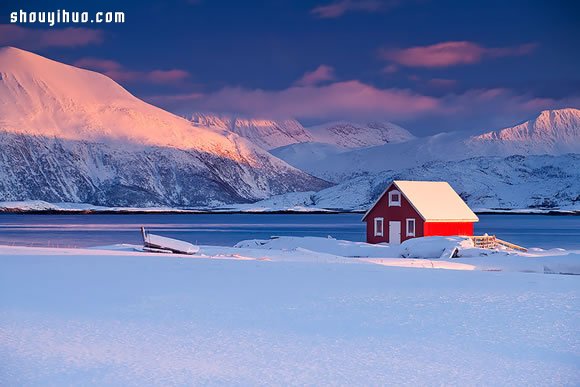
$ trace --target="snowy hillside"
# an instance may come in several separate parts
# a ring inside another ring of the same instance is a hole
[[[312,137],[297,120],[284,120],[250,119],[249,118],[233,117],[226,115],[222,115],[199,113],[193,113],[189,118],[193,123],[208,127],[217,128],[230,131],[243,137],[262,148],[267,150],[291,144],[312,141]]]
[[[311,144],[322,144],[341,149],[354,149],[391,143],[399,143],[415,138],[409,131],[389,122],[373,122],[363,123],[341,122],[332,122],[313,127],[305,128],[297,121],[292,119],[282,120],[277,120],[237,117],[225,114],[215,114],[194,112],[187,117],[195,124],[232,132],[267,150],[295,145],[297,152],[304,152],[302,148],[312,149]]]
[[[568,108],[566,109],[542,111],[538,117],[518,125],[472,137],[467,143],[473,148],[484,146],[488,147],[492,153],[505,155],[514,154],[545,154],[580,153],[580,109]]]
[[[464,159],[469,157],[458,144],[464,137],[461,133],[442,133],[430,137],[413,139],[402,143],[392,143],[366,148],[342,151],[338,151],[317,145],[296,144],[286,147],[283,151],[273,150],[273,154],[290,164],[320,178],[337,183],[353,178],[360,174],[375,173],[390,169],[408,168],[435,160],[457,160]],[[301,155],[310,152],[317,152],[317,157],[305,158]]]
[[[366,210],[384,190],[387,184],[394,179],[407,180],[447,180],[473,209],[524,209],[528,208],[580,210],[580,154],[569,154],[558,156],[534,156],[480,157],[459,161],[438,161],[430,162],[418,167],[362,175],[316,193],[310,192],[285,195],[252,204],[252,208],[265,207],[275,209],[278,204],[280,208],[305,207],[332,209]]]
[[[347,149],[335,145],[316,142],[307,142],[303,143],[293,144],[270,150],[271,154],[283,160],[297,168],[305,171],[313,169],[317,162],[324,162],[330,157],[347,151]],[[331,179],[333,179],[335,175],[331,175]]]
[[[35,199],[54,203],[63,202],[76,202],[110,206],[201,206],[261,199],[271,195],[292,191],[328,187],[326,183],[287,167],[276,159],[269,157],[260,158],[253,164],[238,163],[234,160],[213,155],[165,147],[109,144],[0,133],[0,144],[2,151],[0,158],[0,195],[3,201],[11,201]]]
[[[400,143],[414,138],[414,136],[408,131],[399,126],[389,122],[380,122],[374,121],[366,123],[340,122],[334,122],[308,128],[316,142],[331,144],[346,148],[360,148],[385,144],[388,143]]]
[[[567,153],[580,153],[580,109],[562,109],[543,112],[535,119],[513,127],[474,136],[470,136],[460,132],[442,133],[422,138],[417,138],[397,144],[387,144],[340,153],[330,152],[311,161],[301,159],[298,151],[293,153],[288,151],[276,153],[277,156],[311,174],[329,181],[341,182],[365,173],[376,173],[391,169],[408,168],[415,167],[431,161],[457,161],[479,156],[539,155],[544,154],[560,155]],[[291,147],[302,147],[298,144]]]
[[[0,200],[43,200],[51,202],[82,202],[109,206],[142,205],[205,205],[210,203],[254,200],[278,193],[324,188],[329,185],[292,167],[236,134],[222,129],[197,125],[139,100],[104,75],[62,64],[25,51],[9,47],[0,50],[0,189]]]

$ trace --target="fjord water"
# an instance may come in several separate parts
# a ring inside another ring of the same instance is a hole
[[[159,234],[195,243],[228,246],[245,239],[266,239],[272,236],[305,236],[332,237],[354,241],[365,241],[365,227],[361,220],[362,214],[85,214],[71,215],[49,214],[0,214],[0,244],[51,247],[81,247],[102,246],[120,243],[141,244],[141,237],[139,229],[142,225]],[[494,234],[503,239],[527,247],[580,249],[580,216],[516,215],[480,215],[480,222],[475,225],[475,234]]]

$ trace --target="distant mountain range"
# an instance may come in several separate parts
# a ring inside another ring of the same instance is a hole
[[[212,128],[230,131],[243,137],[266,150],[270,150],[294,144],[309,144],[313,143],[330,145],[337,148],[346,150],[392,143],[404,142],[414,138],[411,133],[399,126],[389,122],[372,121],[363,123],[346,122],[342,121],[329,123],[307,128],[303,127],[298,121],[292,119],[280,120],[245,118],[222,114],[215,114],[195,112],[186,117],[196,124]]]
[[[397,170],[419,166],[434,161],[457,161],[479,156],[540,155],[544,154],[557,155],[568,153],[580,153],[580,110],[572,108],[541,112],[536,118],[516,126],[473,136],[458,132],[443,133],[421,138],[415,138],[399,143],[388,143],[378,146],[356,149],[345,152],[340,152],[325,145],[309,144],[296,144],[273,150],[273,154],[291,164],[313,175],[332,182],[339,183],[363,174],[376,173],[389,170]],[[317,155],[310,157],[305,155]]]
[[[296,120],[276,120],[243,118],[230,116],[222,114],[209,114],[196,112],[185,118],[190,119],[194,124],[211,128],[217,128],[226,131],[232,132],[250,141],[256,145],[266,150],[272,149],[290,144],[315,141],[309,132]]]
[[[212,207],[265,200],[255,205],[271,206],[275,201],[282,207],[297,205],[360,210],[371,203],[389,180],[394,178],[409,179],[448,180],[475,208],[580,208],[579,194],[580,110],[572,108],[541,112],[535,119],[511,127],[475,135],[453,132],[418,138],[405,129],[389,122],[335,122],[306,128],[295,120],[270,120],[195,112],[183,118],[143,102],[104,75],[56,62],[19,49],[2,48],[0,55],[0,201],[42,200],[48,202],[80,202],[106,206],[133,206]]]
[[[433,161],[417,167],[386,171],[359,175],[332,187],[316,192],[291,193],[277,196],[249,205],[237,206],[240,210],[255,208],[262,208],[279,210],[300,208],[344,210],[367,210],[384,190],[387,183],[395,179],[402,180],[444,180],[449,182],[452,186],[474,210],[524,209],[563,210],[580,211],[580,154],[567,154],[558,156],[542,155],[523,156],[519,155],[505,157],[493,156],[478,157],[457,161]]]

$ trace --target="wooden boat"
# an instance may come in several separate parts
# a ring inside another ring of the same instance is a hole
[[[199,246],[194,245],[188,242],[152,234],[146,231],[144,227],[141,227],[141,231],[144,245],[144,250],[152,252],[165,253],[186,254],[191,255],[196,254],[200,250]]]

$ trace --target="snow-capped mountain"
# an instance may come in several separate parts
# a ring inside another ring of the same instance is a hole
[[[470,136],[460,132],[442,133],[427,137],[410,139],[404,142],[351,150],[347,152],[331,152],[310,162],[299,157],[300,152],[274,152],[277,156],[315,176],[338,183],[366,173],[377,173],[382,171],[415,167],[431,161],[458,161],[477,156],[506,156],[519,154],[528,155],[575,153],[580,153],[580,110],[570,108],[541,112],[537,118],[516,126],[474,136]],[[301,143],[290,147],[302,147]]]
[[[277,148],[290,146],[295,144],[298,152],[305,152],[300,149],[303,144],[323,144],[348,150],[391,143],[399,143],[415,138],[411,133],[399,126],[389,122],[382,122],[374,121],[366,123],[340,122],[333,122],[307,128],[294,119],[278,120],[251,118],[245,118],[222,114],[202,113],[196,112],[186,117],[196,124],[233,132],[247,139],[262,148],[270,151]],[[306,145],[306,149],[313,149],[311,145]]]
[[[334,122],[308,128],[315,142],[330,144],[345,148],[349,148],[354,149],[380,145],[390,143],[399,143],[413,139],[414,137],[410,132],[403,128],[390,122],[385,122],[373,121],[365,123],[342,122]]]
[[[572,152],[580,152],[580,110],[573,108],[543,111],[535,118],[515,126],[489,132],[476,136],[471,137],[467,142],[470,147],[487,147],[491,153],[508,155],[513,154],[560,154]]]
[[[348,160],[348,156],[344,159],[341,155],[350,151],[354,152],[359,151],[364,154],[375,146],[380,145],[396,148],[416,139],[409,131],[389,122],[375,122],[360,124],[348,122],[336,122],[308,128],[311,137],[314,142],[302,142],[288,145],[270,150],[270,153],[296,167],[300,169],[325,176],[331,181],[340,181],[335,172],[327,173],[326,166],[336,161],[340,165],[343,160]],[[343,171],[345,168],[337,168],[337,171]]]
[[[473,209],[555,209],[580,210],[580,154],[567,154],[556,156],[544,155],[497,157],[479,157],[458,161],[435,161],[416,167],[395,171],[391,170],[359,176],[318,192],[293,193],[278,196],[252,204],[252,207],[280,208],[307,207],[330,209],[367,210],[383,191],[388,183],[394,179],[407,180],[447,180]]]
[[[146,204],[173,205],[202,205],[210,203],[254,200],[278,193],[325,188],[328,184],[288,165],[235,133],[218,128],[198,125],[139,100],[109,78],[101,74],[56,62],[32,53],[10,47],[0,49],[0,183],[0,200],[15,200],[78,201],[106,205],[142,205]]]
[[[194,113],[188,118],[194,123],[199,125],[227,130],[247,139],[256,145],[267,150],[296,143],[311,142],[313,138],[298,121],[292,119],[282,120],[274,120],[236,117],[225,115],[202,113]]]

